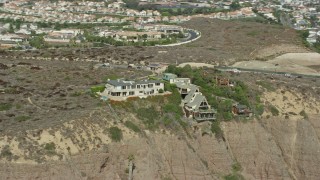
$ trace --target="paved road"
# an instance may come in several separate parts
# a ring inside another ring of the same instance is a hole
[[[187,38],[182,39],[181,42],[184,42],[192,40],[198,37],[200,35],[195,32],[196,31],[191,30],[187,30],[189,34]]]

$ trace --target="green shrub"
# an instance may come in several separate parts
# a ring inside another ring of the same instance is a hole
[[[156,127],[156,121],[159,117],[159,113],[157,112],[153,106],[152,106],[148,108],[140,108],[137,110],[137,114],[138,118],[142,120],[142,122],[148,127],[146,128],[153,129]]]
[[[242,169],[242,168],[239,162],[235,162],[232,166],[233,171],[236,172],[243,170]]]
[[[176,87],[174,86],[172,90],[172,93],[169,98],[169,103],[171,103],[177,106],[179,106],[181,102],[181,96]]]
[[[164,127],[165,126],[167,127],[170,126],[173,122],[172,118],[171,118],[167,116],[165,116],[163,120]]]
[[[126,121],[124,124],[126,127],[134,131],[134,132],[138,132],[136,133],[140,132],[140,129],[137,125],[130,121]]]
[[[91,87],[91,91],[92,93],[103,92],[105,88],[105,86],[93,86],[95,87]]]
[[[175,104],[167,104],[163,106],[163,112],[168,113],[174,113],[180,115],[184,114],[183,113],[181,107]]]
[[[211,132],[216,135],[214,136],[219,139],[223,137],[223,132],[220,126],[220,122],[216,120],[217,121],[213,121],[211,125]]]
[[[44,147],[45,150],[50,151],[55,151],[56,147],[54,142],[50,142],[52,143],[46,143]]]
[[[264,105],[262,104],[257,104],[256,107],[256,114],[260,116],[263,114],[264,110]]]
[[[307,114],[303,109],[299,114],[305,118],[306,119],[308,119],[308,115]]]
[[[22,115],[23,116],[19,116],[15,117],[15,120],[19,122],[22,122],[30,119],[31,117],[30,116],[26,116]]]
[[[82,95],[82,92],[81,91],[77,91],[71,94],[72,97],[76,97]]]
[[[279,114],[279,110],[274,106],[270,105],[270,107],[269,107],[271,112],[273,116],[278,116]]]
[[[160,93],[164,93],[164,90],[163,89],[159,89],[158,93],[159,92]]]
[[[2,149],[1,152],[0,157],[5,157],[3,158],[11,159],[12,155],[13,155],[10,149],[9,145],[5,145]]]
[[[108,129],[109,133],[109,136],[113,141],[118,142],[122,140],[123,136],[121,129],[120,129],[117,127],[112,127]]]
[[[6,111],[11,109],[12,107],[12,105],[7,103],[1,103],[0,106],[0,111]]]
[[[21,104],[17,104],[15,105],[16,109],[21,109],[23,105]]]
[[[230,174],[226,176],[224,176],[224,179],[226,180],[244,180],[243,176],[242,176],[239,174]]]

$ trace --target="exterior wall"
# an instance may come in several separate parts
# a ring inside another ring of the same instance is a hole
[[[109,96],[129,97],[131,96],[133,97],[136,96],[142,96],[155,94],[159,94],[159,91],[160,89],[164,90],[164,84],[162,83],[159,84],[161,85],[156,86],[156,83],[149,83],[147,84],[140,84],[132,86],[125,86],[125,90],[123,86],[115,86],[108,84],[107,83],[106,88],[102,95]],[[148,85],[152,85],[152,87],[148,87]],[[137,87],[140,86],[140,88]]]
[[[173,78],[175,79],[170,79],[170,83],[175,83],[180,82],[190,84],[191,82],[190,78]]]

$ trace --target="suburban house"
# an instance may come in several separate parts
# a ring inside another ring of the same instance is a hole
[[[132,41],[137,42],[137,41],[142,39],[149,40],[158,40],[162,38],[165,34],[161,32],[143,32],[127,31],[124,31],[120,32],[115,32],[113,36],[116,40],[128,41]]]
[[[205,96],[203,96],[200,92],[196,92],[194,93],[190,92],[190,97],[191,99],[186,102],[185,103],[184,109],[186,114],[186,117],[193,117],[196,121],[200,122],[201,121],[214,120],[215,118],[216,111],[213,109],[211,109],[211,108],[207,101]],[[185,99],[187,99],[188,96],[187,95]]]
[[[162,79],[168,81],[172,84],[173,83],[191,83],[191,82],[190,78],[178,78],[177,75],[170,73],[164,73],[162,77]]]
[[[234,104],[232,110],[233,114],[240,115],[250,116],[252,113],[252,111],[245,105],[238,104]]]
[[[177,75],[170,73],[164,73],[162,77],[163,80],[170,81],[172,79],[176,79],[177,77]]]
[[[216,76],[215,80],[217,85],[220,86],[228,86],[233,87],[235,83],[235,82],[229,80],[231,79],[223,77],[218,77]]]
[[[161,68],[163,66],[161,64],[157,63],[153,63],[151,64],[150,64],[147,66],[149,70],[150,69],[151,71],[155,71]]]
[[[167,81],[168,81],[172,84],[176,84],[177,88],[183,99],[182,102],[183,104],[186,117],[195,119],[198,122],[212,120],[216,120],[215,116],[216,112],[208,103],[206,97],[200,92],[199,87],[193,84],[191,84],[191,82],[190,78],[179,78],[174,74],[168,73],[164,73],[162,78]]]
[[[105,86],[105,90],[99,95],[104,96],[111,98],[114,97],[145,97],[149,95],[155,95],[164,90],[164,83],[158,80],[150,80],[132,81],[128,81],[117,79],[119,80],[109,80]]]
[[[200,92],[199,88],[197,88],[199,87],[193,84],[181,82],[173,82],[174,85],[175,83],[177,87],[179,92],[184,100],[186,100],[186,96],[191,95],[192,93],[192,95],[197,92]],[[190,99],[187,99],[187,103],[189,100]],[[172,83],[172,80],[171,81]]]

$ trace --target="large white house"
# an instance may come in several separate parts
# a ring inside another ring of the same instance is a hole
[[[135,97],[139,96],[144,97],[150,95],[155,95],[164,90],[164,83],[158,80],[150,80],[132,81],[118,80],[120,79],[116,80],[109,80],[105,86],[105,90],[101,93],[101,96],[105,96],[110,98],[115,97]]]

